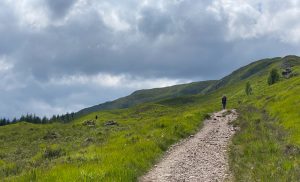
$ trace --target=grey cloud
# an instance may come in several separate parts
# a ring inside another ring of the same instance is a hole
[[[66,15],[69,10],[72,6],[73,5],[78,1],[76,0],[46,0],[46,2],[48,6],[51,11],[51,15],[55,18],[60,18]]]
[[[222,1],[167,1],[159,0],[142,4],[142,1],[135,0],[127,1],[101,1],[92,0],[80,6],[73,6],[76,1],[58,1],[48,0],[45,5],[52,11],[47,25],[39,29],[32,29],[26,26],[20,26],[18,13],[13,13],[10,6],[0,1],[0,58],[3,54],[15,65],[11,71],[9,80],[0,80],[0,87],[19,84],[23,87],[17,87],[9,91],[0,88],[0,116],[12,116],[28,112],[35,112],[42,115],[53,108],[49,113],[75,110],[125,95],[135,90],[135,88],[128,88],[121,84],[117,89],[103,86],[92,85],[60,85],[50,84],[51,79],[65,76],[82,74],[88,77],[101,73],[108,73],[114,75],[126,74],[134,77],[155,79],[160,78],[191,80],[217,79],[229,73],[235,69],[257,59],[268,57],[283,56],[287,54],[299,54],[299,43],[283,42],[275,37],[280,29],[275,33],[263,34],[259,37],[251,37],[244,39],[238,36],[234,39],[228,39],[230,18],[217,19],[214,12],[207,10],[212,3]],[[81,8],[71,15],[65,20],[57,24],[57,20],[65,16],[71,8]],[[237,24],[241,25],[250,23],[247,17],[238,19]],[[123,23],[128,24],[128,29],[113,29]],[[266,2],[259,7],[262,13],[266,10]],[[276,10],[276,5],[270,5],[269,9]],[[40,111],[35,105],[42,105]],[[250,26],[254,23],[251,18]]]
[[[171,16],[166,13],[160,11],[160,10],[152,8],[146,8],[141,11],[141,15],[142,17],[139,21],[138,26],[139,30],[152,38],[155,38],[161,34],[164,34],[171,33],[172,29],[174,26],[172,28],[172,21]]]
[[[14,13],[12,9],[3,2],[1,0],[0,5],[0,51],[0,55],[3,54],[11,54],[14,50],[18,49],[16,45],[19,45],[24,39],[24,34],[19,29],[16,24],[18,20]]]

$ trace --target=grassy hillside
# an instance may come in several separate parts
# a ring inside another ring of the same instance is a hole
[[[216,108],[216,104],[206,107],[207,101],[201,100],[201,98],[194,98],[192,103],[177,104],[181,106],[170,107],[166,101],[165,104],[148,104],[134,108],[119,110],[106,111],[90,114],[69,124],[60,124],[36,125],[25,123],[18,123],[14,125],[5,126],[0,128],[1,134],[1,165],[0,172],[1,178],[6,178],[13,181],[26,181],[35,180],[54,181],[58,179],[65,181],[91,181],[95,180],[116,181],[134,181],[140,175],[148,169],[167,148],[171,144],[188,135],[195,132],[200,125],[206,113],[211,112]],[[84,121],[94,119],[96,114],[100,117],[95,123],[95,126],[88,126],[84,125]],[[120,125],[114,126],[105,126],[104,123],[109,120],[115,120]]]
[[[299,181],[300,177],[300,124],[299,122],[300,114],[298,109],[300,105],[300,98],[299,94],[300,88],[300,77],[296,76],[288,79],[283,78],[277,83],[270,86],[266,84],[267,75],[263,74],[260,76],[255,76],[247,80],[254,84],[254,95],[248,96],[240,97],[240,102],[235,106],[239,109],[240,117],[234,124],[238,125],[242,129],[235,136],[232,143],[230,152],[231,168],[235,175],[235,181]],[[300,73],[300,58],[293,56],[289,56],[275,62],[268,67],[268,71],[273,68],[281,69],[283,63],[288,63],[292,66],[293,72],[297,75]]]
[[[110,102],[108,102],[87,108],[83,109],[76,113],[77,116],[80,116],[94,112],[103,110],[128,108],[136,105],[148,102],[153,102],[158,101],[164,99],[173,98],[181,96],[185,96],[197,94],[206,93],[210,86],[217,82],[213,80],[210,81],[194,82],[193,83],[177,85],[168,87],[160,88],[148,89],[136,91],[130,95]]]
[[[25,122],[0,127],[0,178],[8,181],[134,181],[154,164],[170,145],[191,134],[196,132],[201,126],[203,120],[210,113],[221,109],[220,98],[223,94],[227,94],[230,108],[238,108],[241,117],[233,124],[240,126],[241,130],[234,136],[230,149],[230,165],[237,181],[295,181],[299,179],[300,169],[300,138],[299,105],[300,77],[296,75],[289,79],[282,78],[279,82],[271,86],[267,85],[267,77],[272,68],[281,69],[282,63],[287,62],[293,65],[292,69],[296,73],[300,73],[300,58],[292,56],[282,58],[267,59],[255,62],[236,71],[230,75],[217,82],[212,82],[215,87],[214,90],[209,83],[206,88],[201,89],[207,94],[190,95],[159,100],[155,102],[140,104],[129,108],[99,111],[82,116],[71,123],[64,124],[58,123],[39,125],[30,124]],[[253,94],[247,97],[244,91],[245,85],[249,81],[253,88]],[[116,121],[119,125],[106,126],[105,123],[110,120]],[[94,120],[95,124],[88,124],[88,120]],[[157,90],[153,91],[154,97]],[[142,95],[137,98],[147,97]],[[98,120],[94,119],[97,114]]]

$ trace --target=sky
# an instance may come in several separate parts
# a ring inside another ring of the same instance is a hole
[[[282,57],[286,55],[300,55],[300,0],[150,0],[0,0],[0,117],[18,117],[22,114],[34,113],[40,116],[70,112],[125,96],[138,89],[154,88],[195,81],[218,79],[230,73],[236,69],[258,59],[273,57]]]

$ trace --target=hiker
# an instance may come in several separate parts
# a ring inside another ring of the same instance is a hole
[[[223,95],[222,100],[222,104],[224,110],[226,107],[226,105],[227,99],[225,95]]]

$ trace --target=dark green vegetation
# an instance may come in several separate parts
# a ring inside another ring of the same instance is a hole
[[[269,75],[268,80],[268,84],[270,85],[274,84],[279,81],[280,77],[277,69],[273,68],[275,69],[272,69]]]
[[[23,122],[0,127],[0,178],[8,181],[134,181],[154,164],[170,145],[197,131],[201,125],[203,119],[208,117],[210,113],[221,109],[220,99],[223,94],[227,95],[229,108],[237,107],[241,117],[233,123],[241,128],[233,139],[230,152],[231,160],[230,165],[237,181],[280,181],[295,181],[299,179],[300,115],[299,109],[300,105],[300,77],[296,75],[300,72],[300,58],[293,56],[283,58],[265,59],[253,63],[238,70],[218,81],[207,82],[207,85],[200,88],[199,83],[195,83],[183,85],[178,90],[173,87],[165,88],[164,92],[157,89],[137,92],[126,98],[124,102],[115,101],[116,106],[111,106],[110,110],[97,111],[77,118],[73,121],[65,124],[58,122],[42,125]],[[276,84],[268,86],[268,80],[269,74],[272,69],[282,70],[287,65],[291,66],[293,72],[289,79],[281,77]],[[253,93],[247,96],[245,92],[245,84],[250,81]],[[123,109],[113,109],[120,107],[121,103],[131,103]],[[117,125],[104,125],[111,120],[117,121]]]
[[[247,82],[246,84],[245,91],[246,95],[251,95],[252,93],[252,88],[250,82]]]
[[[25,121],[29,123],[40,124],[47,124],[56,122],[67,123],[73,121],[75,118],[75,113],[66,113],[68,114],[58,115],[54,115],[50,118],[45,117],[41,118],[40,117],[33,114],[29,114],[21,116],[19,119],[14,118],[13,120],[2,118],[4,119],[0,119],[0,126],[1,126],[18,123],[19,122]]]
[[[148,102],[152,102],[161,100],[165,99],[174,98],[181,96],[185,96],[198,94],[202,94],[207,93],[208,89],[217,81],[211,80],[213,81],[207,81],[197,82],[186,84],[177,85],[168,87],[160,88],[149,89],[136,91],[130,95],[110,102],[108,102],[87,108],[84,109],[75,114],[78,116],[80,116],[91,113],[96,111],[112,109],[122,109],[131,107],[140,104]]]

